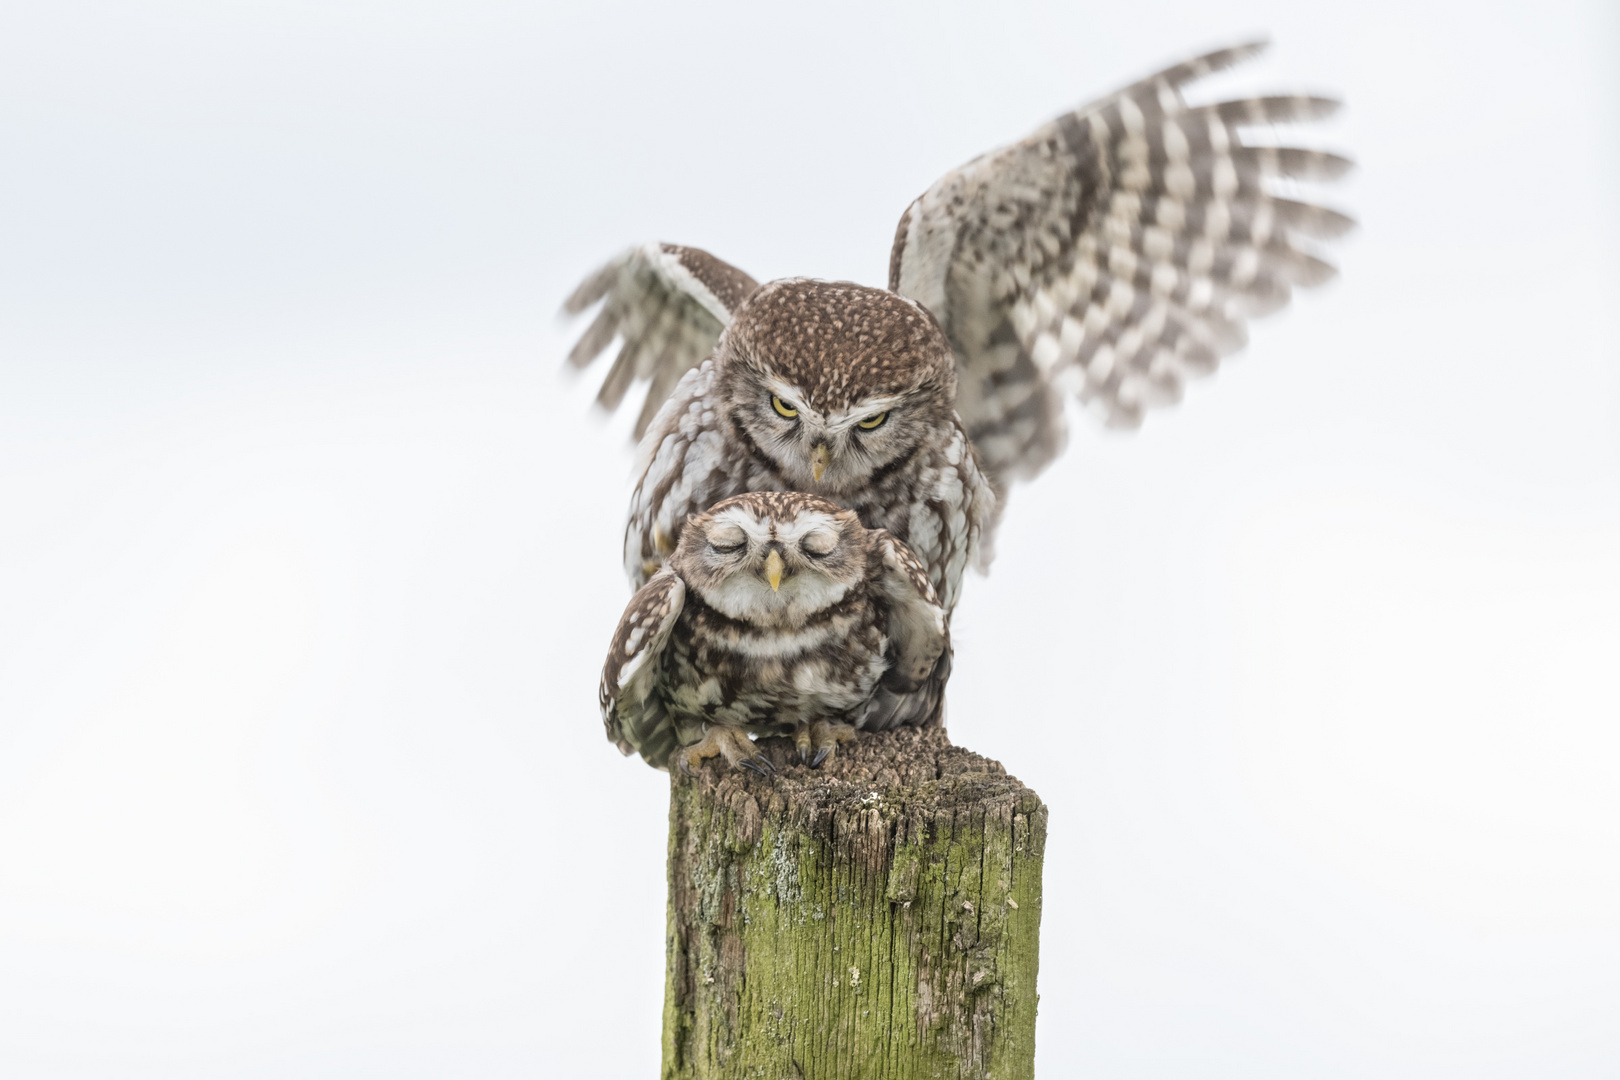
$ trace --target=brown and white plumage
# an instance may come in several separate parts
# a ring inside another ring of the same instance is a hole
[[[603,671],[599,698],[608,736],[625,753],[638,752],[654,767],[667,767],[678,750],[687,764],[719,752],[732,764],[760,765],[747,741],[748,733],[794,735],[806,760],[817,765],[849,731],[937,721],[942,703],[933,674],[949,651],[946,618],[920,561],[885,530],[865,528],[854,512],[810,495],[758,491],[726,500],[692,520],[666,566],[634,595],[616,630]]]
[[[964,568],[978,555],[982,529],[995,502],[953,408],[955,369],[950,346],[929,311],[892,293],[851,284],[787,279],[763,285],[741,304],[712,357],[688,374],[653,422],[641,446],[644,457],[625,532],[625,567],[633,583],[645,582],[672,550],[689,515],[739,492],[810,490],[858,513],[868,528],[885,528],[916,551],[947,610],[954,608]]]
[[[1344,232],[1350,219],[1330,210],[1273,195],[1264,183],[1271,178],[1332,179],[1346,171],[1347,159],[1317,151],[1243,145],[1241,127],[1316,119],[1335,110],[1336,102],[1317,97],[1266,97],[1191,108],[1180,93],[1182,85],[1258,53],[1252,44],[1183,63],[1050,122],[1020,142],[980,157],[942,178],[910,206],[901,219],[891,256],[890,289],[920,301],[939,317],[958,354],[958,408],[987,469],[1001,481],[1035,475],[1061,450],[1064,434],[1063,386],[1071,385],[1115,426],[1138,425],[1148,407],[1177,402],[1185,380],[1206,374],[1246,340],[1245,319],[1283,306],[1293,287],[1319,284],[1334,270],[1309,250],[1308,241]]]
[[[741,271],[698,249],[654,242],[626,250],[582,282],[564,303],[564,312],[576,316],[600,301],[603,307],[568,355],[571,366],[586,367],[617,337],[624,342],[598,394],[598,402],[610,411],[617,407],[634,381],[652,381],[634,432],[638,440],[683,374],[708,357],[737,305],[758,286],[756,281]]]
[[[1293,287],[1318,284],[1334,272],[1311,248],[1312,241],[1334,237],[1352,224],[1343,214],[1275,193],[1272,178],[1331,179],[1345,171],[1346,159],[1317,151],[1245,145],[1244,127],[1315,119],[1333,111],[1335,102],[1315,97],[1268,97],[1189,107],[1181,93],[1185,84],[1258,53],[1263,45],[1246,45],[1184,62],[1056,119],[1021,141],[979,157],[940,179],[904,211],[893,241],[889,290],[922,305],[939,322],[954,358],[956,422],[971,442],[975,467],[1001,497],[1012,480],[1034,477],[1062,450],[1066,436],[1065,401],[1072,394],[1092,404],[1112,426],[1135,426],[1149,408],[1178,401],[1186,380],[1209,373],[1246,339],[1246,320],[1285,304]],[[568,303],[574,311],[605,295],[604,310],[571,355],[576,364],[586,363],[618,332],[626,341],[600,396],[612,404],[638,376],[651,382],[638,433],[662,404],[661,436],[643,443],[644,468],[671,474],[672,431],[687,452],[698,440],[717,440],[715,452],[684,463],[672,506],[661,504],[661,478],[638,486],[626,539],[627,569],[637,583],[671,550],[683,514],[736,491],[785,485],[731,460],[707,470],[731,438],[713,368],[699,367],[755,288],[751,278],[698,249],[651,245],[628,252],[587,281]],[[959,593],[961,563],[932,557],[927,540],[896,528],[929,564],[948,609]],[[970,511],[984,563],[996,515],[982,498]],[[777,360],[822,362],[824,338],[807,354],[790,345]]]

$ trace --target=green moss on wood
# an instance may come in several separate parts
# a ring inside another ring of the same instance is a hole
[[[1032,1077],[1042,870],[1047,814],[1039,799],[998,764],[950,745],[942,730],[904,729],[847,743],[820,771],[802,768],[785,739],[762,744],[782,772],[771,781],[711,764],[697,776],[672,778],[663,1075],[667,1078],[753,1077],[790,1080],[898,1080],[908,1078]]]

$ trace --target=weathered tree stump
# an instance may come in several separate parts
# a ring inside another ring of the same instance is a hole
[[[997,763],[951,745],[943,731],[909,728],[846,742],[820,770],[807,770],[784,738],[760,743],[781,774],[771,780],[709,762],[695,777],[672,774],[663,1077],[672,1078],[756,1077],[771,1080],[1032,1077],[1041,878],[1048,809]]]

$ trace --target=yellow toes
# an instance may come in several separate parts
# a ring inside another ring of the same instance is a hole
[[[839,744],[854,739],[858,730],[848,723],[821,720],[800,729],[805,734],[801,743],[799,731],[795,735],[795,742],[800,744],[801,757],[805,756],[805,744],[809,744],[808,764],[813,768],[818,767],[834,754]]]
[[[689,773],[701,767],[702,760],[719,755],[732,767],[743,767],[762,775],[774,774],[775,768],[757,749],[744,730],[723,725],[711,725],[699,741],[683,748],[676,754],[682,770]]]

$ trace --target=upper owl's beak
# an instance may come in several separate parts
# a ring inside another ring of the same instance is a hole
[[[785,566],[779,551],[773,548],[769,553],[765,563],[765,571],[767,579],[774,592],[778,590]]]
[[[811,468],[813,480],[819,483],[830,459],[830,451],[828,445],[824,442],[818,442],[812,449],[810,456]]]

